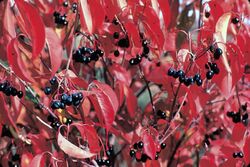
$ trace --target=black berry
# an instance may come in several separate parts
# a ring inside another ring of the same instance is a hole
[[[101,49],[97,49],[95,52],[101,57],[105,54],[104,53]]]
[[[165,143],[161,143],[161,149],[165,149],[166,148],[166,144]]]
[[[133,150],[130,150],[130,156],[133,157],[134,157],[136,153],[135,150],[131,149]]]
[[[231,22],[234,24],[238,24],[239,22],[239,18],[237,17],[235,17],[231,19]]]
[[[141,149],[143,148],[144,144],[142,141],[140,141],[136,144],[138,144],[138,148]]]
[[[168,75],[171,76],[172,76],[177,72],[172,68],[171,67],[168,71]]]
[[[214,75],[214,71],[211,70],[207,71],[206,76],[206,77],[208,80],[212,79],[212,78]]]
[[[200,79],[196,80],[196,82],[197,86],[201,86],[203,81],[201,80],[203,79]]]
[[[149,157],[145,154],[142,154],[141,159],[142,162],[146,162],[148,158]]]
[[[73,124],[71,123],[73,122],[71,118],[67,118],[66,122],[64,123],[67,125]]]
[[[223,53],[222,49],[218,48],[216,48],[214,52],[214,59],[218,60],[222,54]]]
[[[210,13],[209,12],[205,12],[205,17],[208,18],[210,17]]]
[[[118,41],[118,46],[122,48],[129,48],[130,44],[129,43],[129,39],[127,38],[123,38]]]
[[[120,55],[119,50],[115,50],[114,52],[114,56],[117,57]]]
[[[119,37],[119,33],[118,32],[114,32],[113,37],[114,39],[118,39]]]
[[[52,91],[51,87],[45,87],[44,89],[44,93],[47,95],[51,94],[52,92]]]
[[[166,113],[164,111],[159,110],[158,109],[157,114],[161,119],[166,119]]]
[[[18,91],[17,94],[18,98],[22,98],[23,96],[23,92],[22,91]]]
[[[11,89],[11,94],[12,96],[16,96],[18,92],[16,88],[12,87],[10,87]]]
[[[111,164],[111,162],[108,158],[106,161],[105,159],[105,164],[106,166],[110,166]]]
[[[57,83],[57,79],[58,78],[54,77],[50,79],[50,83],[51,85],[55,85]]]
[[[234,157],[232,158],[237,158],[238,157],[238,153],[236,152],[234,152],[232,156]]]
[[[183,70],[178,70],[177,73],[178,77],[185,76],[185,74]]]
[[[99,57],[99,56],[96,51],[92,53],[91,54],[90,56],[91,60],[96,61],[98,61]]]
[[[237,155],[239,158],[243,158],[244,156],[244,155],[241,151],[237,153]]]
[[[243,121],[244,120],[248,119],[248,113],[245,113],[242,117]]]
[[[55,101],[52,101],[51,106],[52,109],[59,109],[61,106],[61,102],[57,100],[53,100]]]
[[[68,7],[68,2],[66,0],[64,3],[63,1],[63,6],[66,7]]]
[[[150,50],[148,46],[144,46],[143,48],[143,52],[144,54],[148,54]]]
[[[65,102],[66,105],[68,106],[72,105],[73,100],[71,95],[69,96],[68,96]]]

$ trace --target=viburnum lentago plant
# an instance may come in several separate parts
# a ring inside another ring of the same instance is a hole
[[[249,126],[250,94],[250,2],[246,0],[0,0],[0,7],[0,147],[0,167],[96,167],[101,166],[132,167],[250,167],[250,130]]]

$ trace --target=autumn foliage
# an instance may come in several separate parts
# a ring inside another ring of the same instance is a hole
[[[210,167],[250,167],[250,129],[248,115],[250,111],[250,1],[244,0],[129,0],[0,0],[0,135],[0,167],[38,167],[51,166],[55,167],[103,166],[187,167],[191,166]]]

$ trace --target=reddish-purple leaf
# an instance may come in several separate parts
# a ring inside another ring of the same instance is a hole
[[[165,25],[166,30],[167,29],[170,23],[171,19],[171,12],[169,4],[170,3],[166,0],[158,0],[159,6],[160,10],[161,9]]]
[[[151,159],[155,159],[156,153],[156,146],[153,138],[148,132],[144,132],[143,135],[144,150],[145,154],[147,154]]]
[[[236,142],[237,143],[243,141],[246,130],[246,128],[242,123],[239,123],[235,124],[235,125],[232,132],[232,141]]]
[[[115,116],[119,106],[119,102],[117,97],[115,93],[111,87],[106,84],[98,82],[99,81],[93,81],[89,86],[88,90],[89,90],[93,93],[89,97],[96,111],[100,123],[105,124],[107,129],[109,129],[111,126],[115,118]]]
[[[21,0],[17,0],[19,1],[15,1],[18,8],[23,19],[25,27],[26,32],[30,33],[26,35],[28,35],[31,39],[32,43],[32,54],[33,54],[32,58],[34,59],[38,57],[44,47],[45,41],[45,27],[42,19],[37,9],[29,3],[25,1]]]
[[[134,91],[129,87],[125,86],[124,89],[126,90],[124,90],[126,98],[127,109],[130,117],[132,118],[134,117],[137,110],[138,104],[136,96],[134,95]]]
[[[98,153],[101,149],[99,142],[98,135],[96,132],[95,128],[93,126],[85,124],[84,125],[75,123],[71,125],[70,128],[73,126],[77,128],[81,135],[82,139],[86,139],[86,140],[88,143],[89,148],[91,153]]]
[[[17,75],[17,76],[26,81],[30,82],[34,82],[33,78],[30,75],[26,70],[26,67],[25,67],[22,59],[20,55],[16,45],[15,46],[16,40],[17,39],[13,39],[8,43],[7,48],[7,56],[9,64],[12,69]]]
[[[246,164],[249,164],[250,162],[250,136],[249,136],[245,139],[245,143],[243,149],[244,153],[244,157]]]
[[[29,167],[41,167],[45,166],[45,156],[46,152],[43,153],[39,154],[38,154],[34,157],[30,163]]]
[[[61,43],[61,41],[55,32],[51,29],[50,28],[46,28],[46,40],[49,52],[51,64],[51,76],[53,76],[60,67],[62,61],[63,53],[63,49]]]
[[[139,47],[137,48],[141,47],[140,37],[138,31],[137,27],[136,26],[136,25],[131,22],[128,21],[124,23],[124,27],[125,27],[128,33],[129,39],[132,39],[132,41],[131,41],[135,47]]]

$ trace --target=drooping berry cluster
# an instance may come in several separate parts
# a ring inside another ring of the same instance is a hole
[[[14,96],[18,96],[16,97],[21,98],[23,97],[23,93],[20,89],[19,92],[15,87],[11,86],[9,82],[7,81],[3,81],[5,82],[0,83],[0,91],[1,91],[7,96],[11,96],[9,95]]]
[[[77,9],[78,6],[76,2],[75,2],[71,5],[71,9],[73,13],[76,13]],[[64,7],[68,7],[69,5],[68,1],[64,1],[63,4]]]
[[[195,74],[195,76],[193,77],[188,76],[190,77],[188,77],[186,76],[184,71],[182,70],[180,70],[176,71],[175,69],[171,68],[168,71],[168,75],[174,77],[174,78],[178,78],[180,83],[184,83],[187,86],[189,86],[195,83],[198,85],[196,86],[201,86],[203,81],[202,80],[200,74]]]
[[[74,106],[78,106],[83,98],[83,94],[80,92],[76,93],[74,93],[70,95],[69,95],[65,93],[62,94],[60,100],[53,100],[51,103],[51,108],[54,109],[65,109],[66,105],[69,106],[71,106],[73,104]]]
[[[52,92],[52,88],[50,87],[56,85],[57,83],[57,79],[58,78],[54,77],[52,78],[51,78],[49,82],[50,82],[51,86],[47,86],[43,89],[45,90],[43,90],[46,95],[50,95]]]
[[[233,154],[233,158],[238,158],[236,157],[243,158],[244,156],[244,154],[240,151],[238,152],[234,152]]]
[[[132,149],[130,151],[130,155],[131,157],[136,159],[137,162],[145,162],[149,159],[152,159],[149,157],[144,153],[143,152],[144,143],[141,141],[138,142],[134,144]],[[155,155],[155,159],[156,161],[159,157],[159,155],[162,149],[166,148],[166,144],[164,143],[160,143],[162,144],[157,147],[156,157]]]
[[[247,125],[248,121],[247,105],[247,103],[243,105],[242,105],[238,112],[230,111],[227,112],[227,116],[232,119],[233,122],[236,123],[242,122],[245,126]],[[242,112],[242,113],[240,112],[241,110]]]
[[[101,58],[104,54],[103,50],[97,49],[94,51],[93,49],[85,47],[81,47],[83,48],[80,48],[73,53],[73,60],[76,60],[74,61],[86,64],[90,63],[92,61],[98,61],[100,56]]]
[[[206,70],[207,68],[208,70],[206,74],[206,78],[209,80],[211,80],[215,74],[219,74],[220,71],[216,63],[214,63],[208,62],[205,66]]]
[[[210,144],[210,140],[208,139],[215,140],[216,140],[216,136],[220,135],[222,133],[223,129],[221,128],[219,128],[217,129],[211,133],[209,134],[205,134],[205,137],[204,142],[208,147]]]
[[[59,130],[58,129],[61,125],[61,123],[58,118],[56,118],[51,115],[50,114],[47,118],[48,122],[50,122],[51,128],[52,126],[55,130]],[[68,118],[64,117],[63,120],[62,120],[65,125],[69,125],[73,123],[71,122],[73,122],[71,118]]]
[[[108,159],[97,159],[96,161],[99,166],[111,166],[112,164],[112,158],[113,160],[115,153],[114,155],[114,151],[113,147],[109,147],[109,148],[106,152],[106,156],[107,154]]]
[[[62,27],[68,25],[68,21],[65,19],[67,18],[66,14],[61,15],[59,12],[55,11],[53,15],[54,15],[54,19],[56,24],[57,24],[58,27]]]

